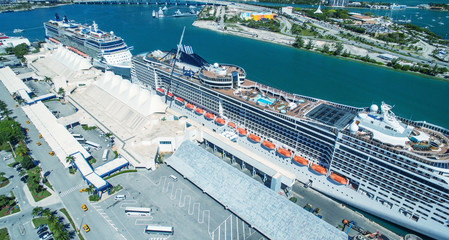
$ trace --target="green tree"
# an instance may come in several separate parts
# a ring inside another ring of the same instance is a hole
[[[59,88],[57,94],[59,95],[63,95],[64,93],[64,89],[63,88]]]
[[[340,42],[339,42],[335,45],[336,49],[333,54],[336,56],[341,55],[344,48],[343,44]]]
[[[324,53],[328,53],[330,49],[328,44],[324,44],[322,50],[320,50]]]
[[[42,212],[42,216],[50,217],[52,215],[52,211],[48,208],[45,208]]]
[[[94,191],[94,186],[93,185],[89,185],[89,186],[86,190],[86,191],[88,194],[92,194]]]
[[[25,155],[24,157],[23,155],[23,158],[21,162],[22,167],[23,167],[28,170],[34,168],[35,166],[35,165],[32,159],[29,155]]]
[[[66,158],[66,162],[70,164],[73,169],[75,169],[74,166],[74,157],[70,155],[71,156],[67,156]]]
[[[10,118],[0,121],[0,145],[9,141],[13,145],[25,139],[25,136],[19,123],[18,123],[12,119],[8,119]]]
[[[10,112],[10,111],[7,106],[7,104],[0,100],[0,111],[2,115],[7,117],[8,119]]]
[[[310,38],[305,48],[310,50],[311,49],[315,46],[314,45],[311,39]]]
[[[28,148],[22,143],[21,143],[16,147],[15,151],[17,155],[23,156],[27,154],[28,150]]]
[[[33,207],[32,214],[34,216],[41,216],[44,209],[41,207],[35,207],[34,209]]]
[[[302,37],[300,36],[296,36],[295,43],[294,41],[293,46],[297,48],[301,48],[304,47],[304,41]]]

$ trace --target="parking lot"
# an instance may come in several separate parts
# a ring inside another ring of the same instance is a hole
[[[125,188],[117,194],[123,194],[127,196],[126,200],[116,200],[112,197],[98,203],[91,204],[96,211],[115,229],[127,239],[165,239],[169,237],[173,239],[264,239],[259,233],[250,227],[244,222],[200,190],[169,167],[164,165],[153,172],[141,172],[119,175],[109,180],[112,185],[120,184]],[[174,235],[168,236],[143,233],[147,224],[152,224],[164,226],[170,226],[174,228]],[[125,215],[125,207],[148,207],[152,209],[151,215],[143,217]],[[170,178],[170,174],[177,177],[176,181]]]

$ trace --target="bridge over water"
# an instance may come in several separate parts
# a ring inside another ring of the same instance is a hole
[[[74,0],[73,3],[78,4],[131,4],[154,5],[195,5],[193,6],[202,5],[227,5],[231,3],[221,1],[201,0],[188,1],[184,0]]]

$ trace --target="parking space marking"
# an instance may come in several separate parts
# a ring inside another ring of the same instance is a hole
[[[220,240],[224,239],[225,240],[230,239],[232,240],[237,239],[237,240],[241,239],[245,240],[253,235],[256,231],[243,221],[238,218],[238,217],[231,214],[231,215],[224,220],[217,228],[210,233],[211,240]],[[260,239],[266,239],[261,237]]]
[[[66,196],[72,192],[80,188],[85,184],[83,182],[79,184],[78,185],[71,188],[61,193],[60,192],[60,196],[61,198]]]
[[[122,203],[120,204],[120,208],[125,209],[126,207],[130,207],[135,206],[136,203],[137,205],[137,200],[122,200]]]
[[[93,203],[91,204],[94,208],[99,214],[101,216],[117,231],[118,231],[118,229],[113,222],[105,212],[104,208],[103,210],[102,207],[97,203]]]
[[[151,224],[151,223],[153,219],[153,217],[151,216],[147,217],[149,218],[143,219],[136,219],[135,224],[136,225],[147,225]]]
[[[150,240],[166,240],[170,238],[170,236],[166,237],[152,237],[148,239]]]

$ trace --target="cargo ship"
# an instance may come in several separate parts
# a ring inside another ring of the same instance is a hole
[[[294,174],[297,180],[324,194],[381,218],[436,239],[449,239],[449,130],[426,122],[409,120],[395,115],[390,105],[383,103],[366,107],[355,107],[288,92],[246,79],[246,71],[240,66],[223,63],[209,63],[194,52],[191,47],[179,45],[179,49],[164,51],[158,50],[132,58],[131,80],[159,95],[173,109],[243,147],[281,168]],[[229,132],[235,133],[230,137]]]

